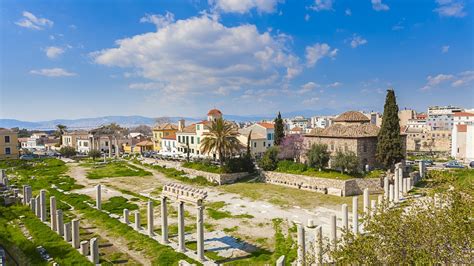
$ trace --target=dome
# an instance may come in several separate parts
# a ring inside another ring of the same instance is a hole
[[[210,116],[216,116],[214,115],[221,116],[222,114],[222,112],[220,110],[216,109],[213,109],[209,110],[209,111],[207,115]]]
[[[347,111],[338,116],[334,121],[337,122],[370,122],[370,119],[366,116],[360,112],[356,111]]]

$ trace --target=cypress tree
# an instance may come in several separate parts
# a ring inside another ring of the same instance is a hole
[[[284,130],[284,126],[280,111],[274,121],[274,128],[275,132],[274,141],[275,145],[280,145],[280,144],[285,136]]]
[[[402,137],[400,135],[400,129],[398,113],[398,107],[396,100],[394,89],[389,89],[387,92],[384,108],[383,117],[381,128],[378,134],[378,140],[376,152],[376,157],[379,163],[381,163],[386,169],[392,168],[394,164],[400,162],[404,157],[402,141]]]

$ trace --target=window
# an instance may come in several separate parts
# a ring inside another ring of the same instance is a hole
[[[194,137],[191,136],[191,144],[194,144]]]
[[[5,136],[5,143],[10,143],[10,136]]]
[[[108,146],[109,145],[107,140],[106,142],[105,140],[105,146]]]
[[[200,137],[197,137],[197,144],[200,144]]]
[[[199,130],[200,130],[200,125],[196,125],[196,129]]]
[[[189,141],[189,136],[186,136],[186,142],[188,145]]]
[[[272,140],[272,134],[270,133],[267,134],[267,139],[270,140]]]
[[[266,146],[266,142],[263,142],[263,147],[265,147]]]
[[[257,146],[257,143],[256,142],[252,143],[254,144],[254,148],[258,147]]]
[[[10,155],[11,153],[11,148],[10,147],[6,147],[5,149],[5,153],[6,155]]]

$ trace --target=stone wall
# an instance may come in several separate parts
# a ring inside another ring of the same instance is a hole
[[[215,183],[220,185],[233,183],[249,174],[245,172],[235,173],[231,173],[219,174],[202,171],[184,167],[182,165],[180,162],[172,161],[159,160],[154,163],[163,167],[174,168],[178,170],[183,171],[189,175],[194,176],[202,176],[206,178],[210,182]]]
[[[313,177],[301,175],[282,173],[270,171],[262,171],[261,175],[266,183],[285,186],[300,189],[338,196],[349,196],[362,194],[364,188],[369,188],[369,192],[373,193],[382,191],[381,179],[377,178],[371,179],[359,179],[341,180],[326,178]]]

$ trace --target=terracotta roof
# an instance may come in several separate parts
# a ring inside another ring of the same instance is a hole
[[[154,129],[155,130],[178,130],[178,126],[170,123],[164,123],[166,124],[161,124],[156,126]]]
[[[296,132],[300,132],[303,130],[299,127],[297,126],[292,129],[290,130]]]
[[[162,137],[162,139],[172,140],[176,140],[176,135],[174,132],[166,136]]]
[[[195,125],[197,124],[192,124],[184,128],[183,129],[182,131],[179,132],[186,133],[196,133],[196,127]]]
[[[356,111],[347,111],[338,116],[334,121],[337,122],[370,122],[370,119],[366,116],[360,112]]]
[[[209,111],[207,115],[222,115],[222,112],[220,110],[216,109],[213,109],[209,110]]]
[[[23,138],[18,138],[18,142],[27,142],[28,140],[27,136],[25,139],[25,137]]]
[[[467,132],[467,125],[463,125],[459,124],[457,126],[456,124],[458,132]]]
[[[335,124],[325,129],[319,128],[312,129],[310,133],[305,136],[312,137],[338,137],[349,138],[372,137],[377,137],[380,128],[372,124],[361,124],[347,125]]]
[[[464,112],[456,112],[452,114],[457,117],[464,116],[474,116],[474,113]]]
[[[144,140],[146,141],[142,141],[136,144],[136,146],[153,146],[153,142],[148,140]]]
[[[259,122],[261,123],[256,123],[259,125],[267,129],[274,129],[274,124],[266,122]]]
[[[15,132],[9,129],[4,128],[0,128],[0,131],[5,132],[12,133]]]

